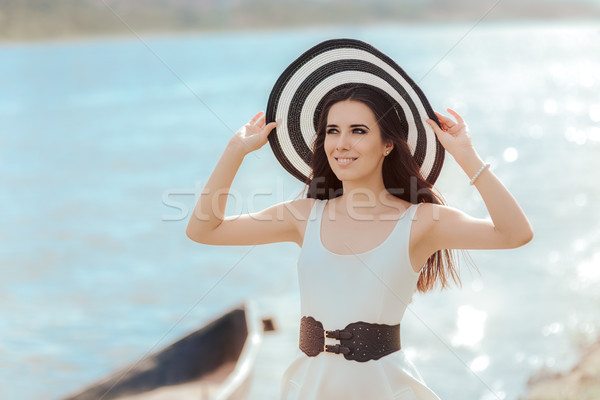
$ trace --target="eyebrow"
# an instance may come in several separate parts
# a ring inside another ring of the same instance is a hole
[[[354,128],[361,127],[366,128],[367,130],[369,129],[367,125],[361,124],[354,124],[349,126],[352,128]],[[338,127],[338,125],[334,124],[330,124],[326,126],[328,127],[326,128],[333,127]]]

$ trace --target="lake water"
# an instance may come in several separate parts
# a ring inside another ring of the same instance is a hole
[[[0,237],[0,399],[43,399],[60,397],[176,339],[246,298],[267,298],[284,305],[298,297],[295,267],[300,248],[291,242],[254,247],[209,246],[192,243],[184,234],[189,211],[233,132],[265,105],[271,88],[280,73],[299,54],[320,41],[335,37],[352,37],[368,41],[392,57],[420,84],[436,111],[451,107],[462,113],[469,124],[476,149],[519,202],[535,229],[535,240],[520,249],[469,252],[481,272],[462,266],[463,288],[416,296],[403,322],[403,347],[434,391],[444,399],[515,399],[524,392],[527,378],[542,367],[557,371],[572,366],[582,348],[597,336],[600,319],[600,218],[598,176],[600,166],[600,30],[597,22],[523,22],[478,24],[420,25],[192,35],[114,39],[0,45],[0,205],[3,211]],[[303,187],[279,166],[268,145],[246,158],[232,186],[227,215],[257,210],[297,196]],[[449,155],[437,185],[450,204],[476,217],[488,217],[484,202]],[[263,385],[279,386],[279,376]]]

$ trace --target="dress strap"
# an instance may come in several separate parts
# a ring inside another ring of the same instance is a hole
[[[313,240],[313,245],[317,245],[319,243],[314,241],[320,239],[320,226],[321,218],[326,201],[326,200],[315,199],[315,202],[312,207],[306,224],[304,237],[303,248],[307,246]]]

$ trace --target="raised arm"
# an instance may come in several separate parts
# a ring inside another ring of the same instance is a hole
[[[474,183],[487,207],[491,220],[474,218],[459,210],[451,207],[439,205],[428,205],[422,214],[426,219],[431,221],[426,239],[432,252],[442,249],[490,249],[515,248],[524,245],[533,239],[533,229],[523,211],[513,196],[490,169],[486,168],[481,173]],[[468,129],[462,117],[452,109],[447,110],[456,118],[456,122],[442,114],[436,113],[442,125],[441,129],[434,121],[429,122],[444,147],[454,158],[469,178],[473,177],[480,169],[485,164],[473,147]]]
[[[283,202],[256,213],[229,217],[225,217],[226,204],[232,182],[246,154],[258,149],[268,142],[268,135],[276,125],[275,121],[266,125],[264,115],[261,111],[232,137],[203,189],[187,226],[186,233],[189,238],[200,243],[218,245],[249,245],[288,241],[300,242],[297,224],[303,214],[302,205],[302,200]]]

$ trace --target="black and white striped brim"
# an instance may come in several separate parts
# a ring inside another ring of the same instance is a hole
[[[302,182],[306,181],[311,172],[310,164],[319,116],[324,101],[329,93],[352,84],[359,84],[372,86],[386,93],[395,103],[401,118],[405,118],[409,128],[406,140],[424,178],[433,185],[439,175],[444,159],[444,149],[432,129],[425,121],[428,118],[439,121],[422,91],[406,73],[390,58],[367,43],[352,39],[335,39],[322,42],[304,53],[287,68],[276,82],[269,98],[266,113],[266,122],[278,120],[280,125],[269,135],[269,142],[276,157],[285,169]]]

